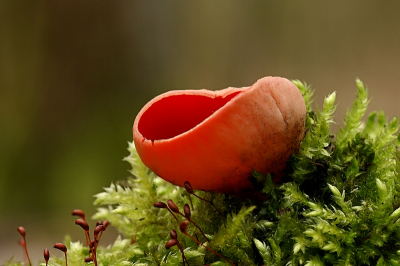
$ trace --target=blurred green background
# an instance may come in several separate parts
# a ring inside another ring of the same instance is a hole
[[[399,114],[400,87],[398,78],[400,73],[400,1],[263,1],[209,0],[187,1],[111,1],[5,0],[0,3],[0,264],[12,257],[22,261],[22,251],[18,244],[17,226],[23,225],[27,231],[27,243],[35,266],[42,255],[43,249],[63,240],[64,234],[71,234],[74,238],[83,240],[83,233],[69,213],[76,208],[84,209],[89,216],[94,213],[93,196],[111,183],[127,177],[129,165],[121,160],[127,155],[127,142],[132,140],[131,130],[135,116],[145,103],[160,93],[175,89],[221,89],[230,86],[248,86],[263,76],[276,75],[308,82],[316,89],[316,104],[321,106],[324,96],[336,89],[339,103],[336,121],[341,121],[356,92],[354,80],[357,76],[369,86],[372,99],[369,110],[384,109],[389,118]],[[109,242],[116,232],[108,232]]]

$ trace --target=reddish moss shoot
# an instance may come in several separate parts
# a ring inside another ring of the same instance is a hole
[[[194,225],[196,226],[206,240],[207,241],[209,242],[209,240],[199,226],[192,220],[191,220],[190,216],[191,216],[190,212],[190,208],[188,204],[185,204],[184,211],[185,211],[185,215],[180,212],[178,208],[175,204],[170,198],[167,202],[168,204],[168,206],[171,210],[185,218]]]
[[[89,247],[91,241],[89,233],[89,226],[85,220],[81,219],[77,219],[75,222],[75,224],[80,226],[85,232],[86,243]]]
[[[63,253],[64,251],[65,256],[66,266],[68,266],[67,261],[67,249],[65,245],[61,243],[55,243],[53,247],[62,251]]]
[[[104,231],[106,230],[109,224],[109,222],[110,221],[106,220],[102,222],[100,221],[99,220],[100,224],[97,224],[96,222],[96,228],[100,225],[104,227],[105,228],[101,229],[100,233],[97,240],[97,244],[98,244]],[[97,249],[97,246],[96,247]]]
[[[101,234],[100,233],[103,233],[106,229],[107,228],[103,225],[99,225],[95,228],[94,233],[94,237],[92,251],[93,249],[93,256],[94,260],[96,263],[97,265],[97,253],[96,253],[99,241],[100,241]],[[100,234],[100,238],[99,235],[99,233]]]
[[[92,241],[90,237],[89,230],[89,226],[87,222],[83,219],[84,218],[84,214],[83,211],[78,210],[74,210],[72,213],[73,215],[77,215],[83,218],[81,219],[76,219],[75,224],[79,225],[85,232],[85,234],[86,242],[89,248],[89,256],[84,259],[85,262],[89,262],[93,261],[95,265],[96,266],[97,266],[97,258],[96,251],[101,237],[104,231],[105,231],[109,224],[109,223],[106,219],[104,222],[100,221],[96,221],[96,227],[94,231],[94,240]]]
[[[48,263],[50,256],[49,250],[47,248],[45,249],[44,250],[44,257],[46,264],[46,266],[48,266]]]
[[[18,242],[22,245],[26,255],[29,265],[32,266],[28,253],[26,242],[26,231],[24,227],[21,226],[17,228],[17,230],[23,238],[22,241]]]
[[[170,235],[171,239],[169,240],[165,246],[166,249],[168,249],[175,245],[177,246],[180,251],[182,255],[182,259],[184,266],[185,266],[185,260],[188,266],[189,266],[188,260],[187,259],[184,255],[184,251],[177,238],[177,232],[174,230],[173,229],[170,233]]]
[[[232,266],[236,266],[235,265],[222,255],[218,253],[210,248],[204,245],[199,241],[192,236],[187,233],[187,227],[189,223],[185,219],[180,225],[180,231],[187,236],[200,245],[204,247],[211,252],[218,256],[222,258],[226,261]]]
[[[172,211],[169,209],[167,205],[163,202],[155,202],[153,206],[157,208],[163,208],[168,210],[178,223],[179,223],[179,221]]]
[[[184,186],[186,190],[189,194],[190,195],[188,196],[193,195],[201,200],[202,200],[211,204],[220,215],[223,216],[223,215],[216,207],[213,202],[203,198],[195,194],[193,189],[189,181],[185,181],[184,184]],[[193,209],[193,204],[192,207]]]
[[[85,220],[85,214],[82,210],[78,209],[74,209],[76,210],[73,210],[71,214],[74,216],[78,216],[82,218],[81,219]]]

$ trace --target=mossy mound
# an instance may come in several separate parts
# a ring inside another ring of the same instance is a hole
[[[400,265],[400,180],[399,175],[400,163],[399,138],[395,135],[399,128],[397,117],[389,122],[382,111],[371,113],[365,123],[360,122],[368,106],[368,93],[361,81],[357,80],[357,95],[353,105],[346,114],[343,128],[334,136],[330,129],[335,109],[335,92],[327,97],[321,110],[313,111],[311,105],[313,91],[304,83],[294,81],[304,97],[307,107],[306,134],[299,151],[289,159],[287,177],[279,184],[273,183],[271,176],[253,172],[253,182],[268,199],[264,201],[242,200],[221,194],[194,191],[197,195],[211,201],[213,205],[196,197],[183,188],[173,186],[153,174],[140,160],[133,144],[129,144],[130,155],[126,159],[132,166],[132,177],[120,184],[113,184],[103,192],[96,195],[95,205],[102,205],[93,219],[107,219],[126,239],[119,238],[110,247],[99,247],[97,259],[99,265],[149,265],[184,265],[184,259],[192,266],[211,265],[267,265]],[[215,254],[182,233],[179,226],[186,219],[176,213],[177,219],[165,208],[157,208],[152,205],[156,202],[166,202],[171,199],[183,213],[185,203],[191,208],[191,219],[197,226],[189,224],[187,233],[221,256]],[[90,251],[78,242],[67,241],[69,265],[86,265],[84,259]],[[176,237],[184,252],[184,258],[176,244],[167,250],[164,245],[171,239],[170,232],[174,229],[178,232]],[[64,265],[64,258],[50,257],[50,265]],[[8,262],[4,265],[21,265],[21,263]],[[202,231],[209,240],[204,238]]]

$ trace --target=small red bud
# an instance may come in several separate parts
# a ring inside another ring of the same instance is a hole
[[[91,257],[85,257],[84,262],[88,263],[86,262],[92,262],[93,260],[93,258]]]
[[[94,237],[97,239],[98,234],[103,231],[105,231],[106,228],[102,225],[99,225],[95,228],[94,233]]]
[[[22,237],[25,237],[26,236],[26,232],[24,228],[24,227],[21,226],[17,228],[18,232],[20,233]]]
[[[53,247],[60,250],[65,253],[67,252],[67,249],[65,245],[61,243],[55,243]]]
[[[77,219],[75,222],[75,224],[76,224],[82,227],[85,231],[89,231],[89,226],[85,220],[81,219]]]
[[[71,214],[74,216],[78,216],[81,217],[84,221],[85,219],[85,214],[82,210],[78,209],[74,209],[76,210],[73,210]]]
[[[44,249],[44,258],[46,262],[46,265],[48,263],[50,256],[49,250],[47,249],[48,248]]]
[[[190,219],[191,215],[191,213],[190,208],[188,204],[185,204],[184,207],[184,214],[187,219]]]
[[[181,222],[180,227],[180,231],[185,234],[187,233],[186,230],[187,230],[187,226],[189,222],[186,220],[185,220]]]
[[[179,214],[180,212],[178,208],[175,204],[170,198],[167,202],[169,208],[174,212]]]
[[[184,184],[184,186],[186,190],[189,194],[193,194],[194,193],[193,189],[191,185],[188,181],[185,181]]]
[[[170,239],[165,246],[166,249],[168,249],[173,246],[178,244],[178,240],[176,239]]]
[[[110,223],[108,222],[110,221],[107,220],[103,221],[103,225],[106,229],[108,227]]]
[[[20,240],[19,243],[23,248],[25,252],[27,258],[30,266],[32,265],[30,260],[27,248],[26,241],[26,237],[25,239],[26,233],[25,228],[21,226],[17,228],[17,230],[21,235],[24,238]]]
[[[172,239],[177,239],[177,232],[174,230],[173,229],[170,233],[171,240]]]
[[[161,208],[167,208],[167,205],[163,202],[157,202],[153,204],[154,207]]]

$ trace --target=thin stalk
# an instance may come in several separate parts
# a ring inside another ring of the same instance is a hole
[[[194,241],[198,243],[200,245],[201,245],[211,252],[227,261],[231,266],[235,266],[235,265],[222,255],[218,253],[210,248],[204,245],[199,241],[197,240],[193,237],[187,233],[186,232],[182,232],[189,237]]]

